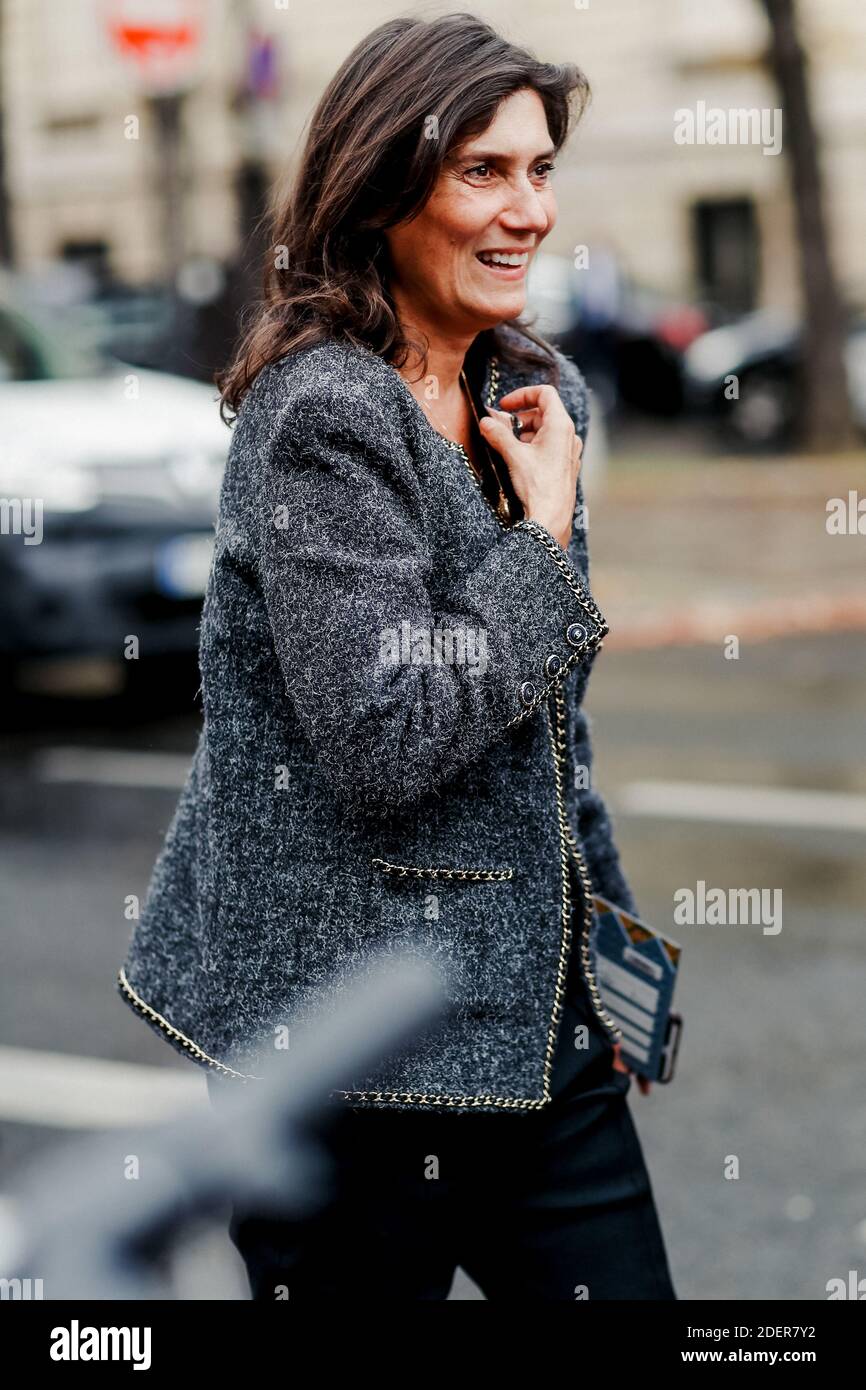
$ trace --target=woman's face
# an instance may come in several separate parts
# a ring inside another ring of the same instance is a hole
[[[555,225],[556,205],[550,178],[554,153],[543,104],[533,89],[523,89],[504,99],[487,130],[466,140],[449,154],[427,204],[416,218],[386,231],[391,263],[390,286],[401,318],[439,324],[446,331],[468,336],[520,315],[525,307],[527,269],[541,241]]]

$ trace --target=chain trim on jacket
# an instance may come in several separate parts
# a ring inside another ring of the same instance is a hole
[[[609,628],[601,613],[588,593],[579,582],[561,547],[545,528],[531,518],[525,518],[514,524],[513,530],[525,530],[531,533],[544,547],[568,584],[582,608],[587,612],[602,629],[601,638],[608,634]]]
[[[564,803],[563,778],[558,745],[558,731],[554,731],[549,704],[545,709],[554,768],[554,776],[560,855],[561,896],[561,929],[560,948],[554,992],[554,1002],[545,1055],[543,1086],[545,1098],[549,1097],[555,1051],[556,1039],[564,1006],[568,959],[572,936],[571,921],[572,906],[564,825]]]
[[[598,637],[587,637],[586,641],[572,651],[564,661],[560,671],[541,690],[532,702],[519,711],[504,727],[508,729],[519,723],[533,713],[541,704],[545,703],[552,692],[560,690],[563,680],[581,657],[591,650],[600,651],[603,644],[602,639],[609,633],[609,626],[588,594],[578,582],[560,547],[544,528],[529,518],[516,523],[512,529],[526,531],[542,544],[562,574],[580,605],[601,628]]]
[[[247,1080],[255,1080],[260,1078],[239,1072],[214,1059],[152,1008],[140,997],[131,985],[122,967],[118,973],[118,985],[135,1010],[157,1026],[197,1060],[204,1063],[212,1069],[238,1079]]]
[[[499,527],[504,531],[508,530],[489,498],[485,493],[467,452],[463,445],[456,441],[446,439],[445,441],[450,449],[460,455],[479,494]],[[486,396],[486,406],[493,407],[499,383],[499,369],[497,357],[492,357],[490,364],[490,379]]]
[[[571,919],[573,909],[569,860],[569,853],[572,848],[579,864],[584,900],[584,920],[580,941],[581,961],[585,978],[591,995],[593,1010],[610,1036],[613,1027],[617,1038],[621,1038],[621,1033],[602,1007],[597,984],[592,971],[589,948],[589,934],[592,922],[593,896],[589,875],[582,857],[577,849],[566,815],[564,788],[564,769],[567,761],[565,704],[561,686],[554,691],[554,714],[552,718],[550,703],[544,708],[553,760],[560,852],[561,890],[561,935],[559,960],[554,992],[553,1011],[546,1050],[543,1083],[545,1098],[549,1099],[557,1036],[565,1002],[569,955],[572,939]]]
[[[402,877],[421,877],[453,879],[464,881],[500,881],[512,879],[514,871],[511,867],[503,869],[481,868],[433,868],[395,864],[375,856],[370,862],[385,873],[390,873]]]
[[[521,710],[504,726],[506,730],[521,722],[535,711],[538,707],[546,702],[550,695],[559,685],[589,647],[589,643],[585,643],[566,658],[560,671],[539,693],[531,703]]]
[[[568,874],[567,853],[572,854],[581,882],[584,904],[583,929],[580,940],[581,964],[596,1015],[613,1041],[621,1041],[623,1034],[603,1005],[599,989],[592,967],[590,947],[590,934],[593,921],[594,909],[593,901],[594,893],[587,867],[565,813],[562,770],[567,760],[565,700],[561,687],[554,692],[557,730],[555,744],[555,755],[558,764],[557,783],[557,801],[564,847],[564,870],[567,878]],[[570,884],[566,884],[566,891],[570,890]]]
[[[477,1107],[494,1105],[503,1109],[533,1110],[541,1108],[548,1103],[549,1097],[542,1100],[530,1100],[518,1098],[505,1098],[494,1096],[445,1096],[423,1093],[379,1092],[351,1092],[340,1091],[332,1093],[350,1101],[372,1100],[378,1102],[399,1102],[405,1104],[413,1104],[446,1107]]]

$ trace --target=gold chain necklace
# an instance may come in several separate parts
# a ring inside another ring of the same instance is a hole
[[[498,491],[498,497],[493,511],[504,526],[511,520],[511,507],[500,477],[498,469],[490,449],[481,433],[478,413],[465,375],[465,371],[461,369],[460,378],[461,386],[467,398],[478,429]],[[476,480],[484,497],[482,475],[462,443],[451,438],[443,428],[437,414],[428,403],[428,409],[440,426],[439,432],[451,448],[460,453]]]

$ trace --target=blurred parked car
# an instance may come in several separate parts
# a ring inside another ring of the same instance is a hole
[[[789,443],[795,430],[802,329],[794,317],[770,310],[760,310],[702,335],[686,350],[684,364],[688,405],[715,420],[731,445],[748,449],[776,449]],[[846,342],[846,362],[853,416],[857,427],[866,431],[866,319],[853,319]],[[730,381],[736,376],[736,396]]]
[[[72,655],[122,657],[129,637],[137,637],[141,657],[195,651],[201,602],[211,561],[218,496],[230,434],[219,416],[215,387],[109,361],[18,303],[8,285],[0,284],[0,416],[4,425],[0,472],[0,660],[7,675],[24,658]]]

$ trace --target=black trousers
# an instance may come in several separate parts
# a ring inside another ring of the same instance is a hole
[[[632,1077],[612,1069],[609,1047],[541,1112],[496,1114],[346,1109],[325,1123],[326,1151],[333,1164],[333,1195],[325,1210],[306,1221],[274,1219],[234,1208],[228,1232],[245,1262],[254,1301],[312,1301],[328,1299],[420,1301],[446,1299],[458,1264],[476,1282],[488,1300],[676,1300],[650,1182],[627,1099]],[[228,1081],[209,1075],[209,1092],[216,1106]]]

